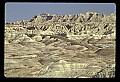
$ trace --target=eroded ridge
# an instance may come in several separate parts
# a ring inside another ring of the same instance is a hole
[[[50,78],[114,78],[115,76],[115,69],[116,37],[116,14],[114,13],[107,15],[94,12],[87,12],[86,14],[68,15],[63,15],[65,16],[54,14],[52,15],[43,13],[35,16],[32,19],[19,21],[12,23],[5,23],[5,29],[4,36],[5,34],[4,43],[5,47],[4,52],[4,73],[5,77],[36,77],[43,78],[41,77]]]

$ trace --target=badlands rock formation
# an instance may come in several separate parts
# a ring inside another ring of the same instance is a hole
[[[41,78],[45,77],[46,78],[114,78],[115,76],[115,51],[116,41],[115,43],[116,37],[116,14],[114,13],[107,15],[94,12],[88,12],[84,14],[71,15],[67,15],[61,16],[63,15],[54,14],[52,15],[43,13],[35,16],[29,20],[24,20],[11,23],[5,23],[5,30],[4,35],[5,33],[4,43],[5,47],[4,52],[4,73],[5,77],[37,77]]]

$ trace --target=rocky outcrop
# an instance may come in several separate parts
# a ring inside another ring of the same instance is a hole
[[[40,14],[35,16],[31,19],[29,20],[31,21],[23,21],[25,20],[18,22],[16,22],[12,24],[8,23],[6,23],[6,28],[4,29],[21,30],[25,30],[25,29],[29,31],[29,32],[38,33],[38,30],[46,31],[47,30],[51,31],[55,33],[57,32],[68,33],[66,34],[72,33],[76,35],[87,34],[85,33],[89,34],[93,34],[92,33],[100,35],[106,35],[114,33],[114,32],[116,28],[114,28],[116,24],[115,25],[116,15],[113,13],[109,15],[106,15],[97,13],[87,12],[86,14],[74,15],[67,15],[63,16],[59,15]],[[63,20],[65,21],[62,21]]]
[[[84,14],[71,15],[67,15],[61,16],[63,15],[54,14],[52,15],[43,13],[35,16],[29,20],[25,20],[19,21],[12,23],[5,23],[4,42],[5,46],[4,53],[5,51],[4,62],[4,73],[5,77],[34,77],[61,78],[96,78],[96,77],[100,78],[104,77],[107,78],[111,78],[115,77],[114,72],[115,74],[114,66],[115,68],[115,50],[116,44],[115,39],[116,41],[116,14],[114,13],[107,15],[94,12],[88,12]],[[108,65],[112,66],[113,71],[106,71],[112,68],[107,68]]]

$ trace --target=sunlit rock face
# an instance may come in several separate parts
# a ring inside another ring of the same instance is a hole
[[[62,16],[63,15],[53,14],[48,14],[44,13],[37,15],[33,17],[29,20],[23,20],[11,23],[5,23],[4,40],[4,73],[5,77],[36,77],[43,78],[41,77],[50,78],[114,78],[115,76],[115,55],[116,48],[115,50],[116,44],[116,14],[114,13],[107,15],[101,13],[91,12],[87,12],[84,14],[70,15],[70,14]]]

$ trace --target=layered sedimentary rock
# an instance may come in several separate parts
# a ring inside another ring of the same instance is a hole
[[[35,16],[29,20],[24,20],[11,23],[5,23],[5,29],[4,36],[5,34],[4,43],[5,47],[4,72],[5,70],[4,75],[7,77],[36,77],[43,78],[41,77],[54,78],[54,77],[61,78],[99,78],[103,77],[107,78],[111,78],[115,77],[115,69],[113,69],[115,66],[115,51],[116,41],[115,43],[116,37],[116,14],[114,13],[107,15],[94,12],[87,12],[86,14],[68,15],[64,15],[64,16],[56,14],[51,15],[49,14],[40,14]],[[106,69],[110,69],[111,71],[106,72],[108,71]],[[108,66],[112,66],[108,68],[107,68]]]

